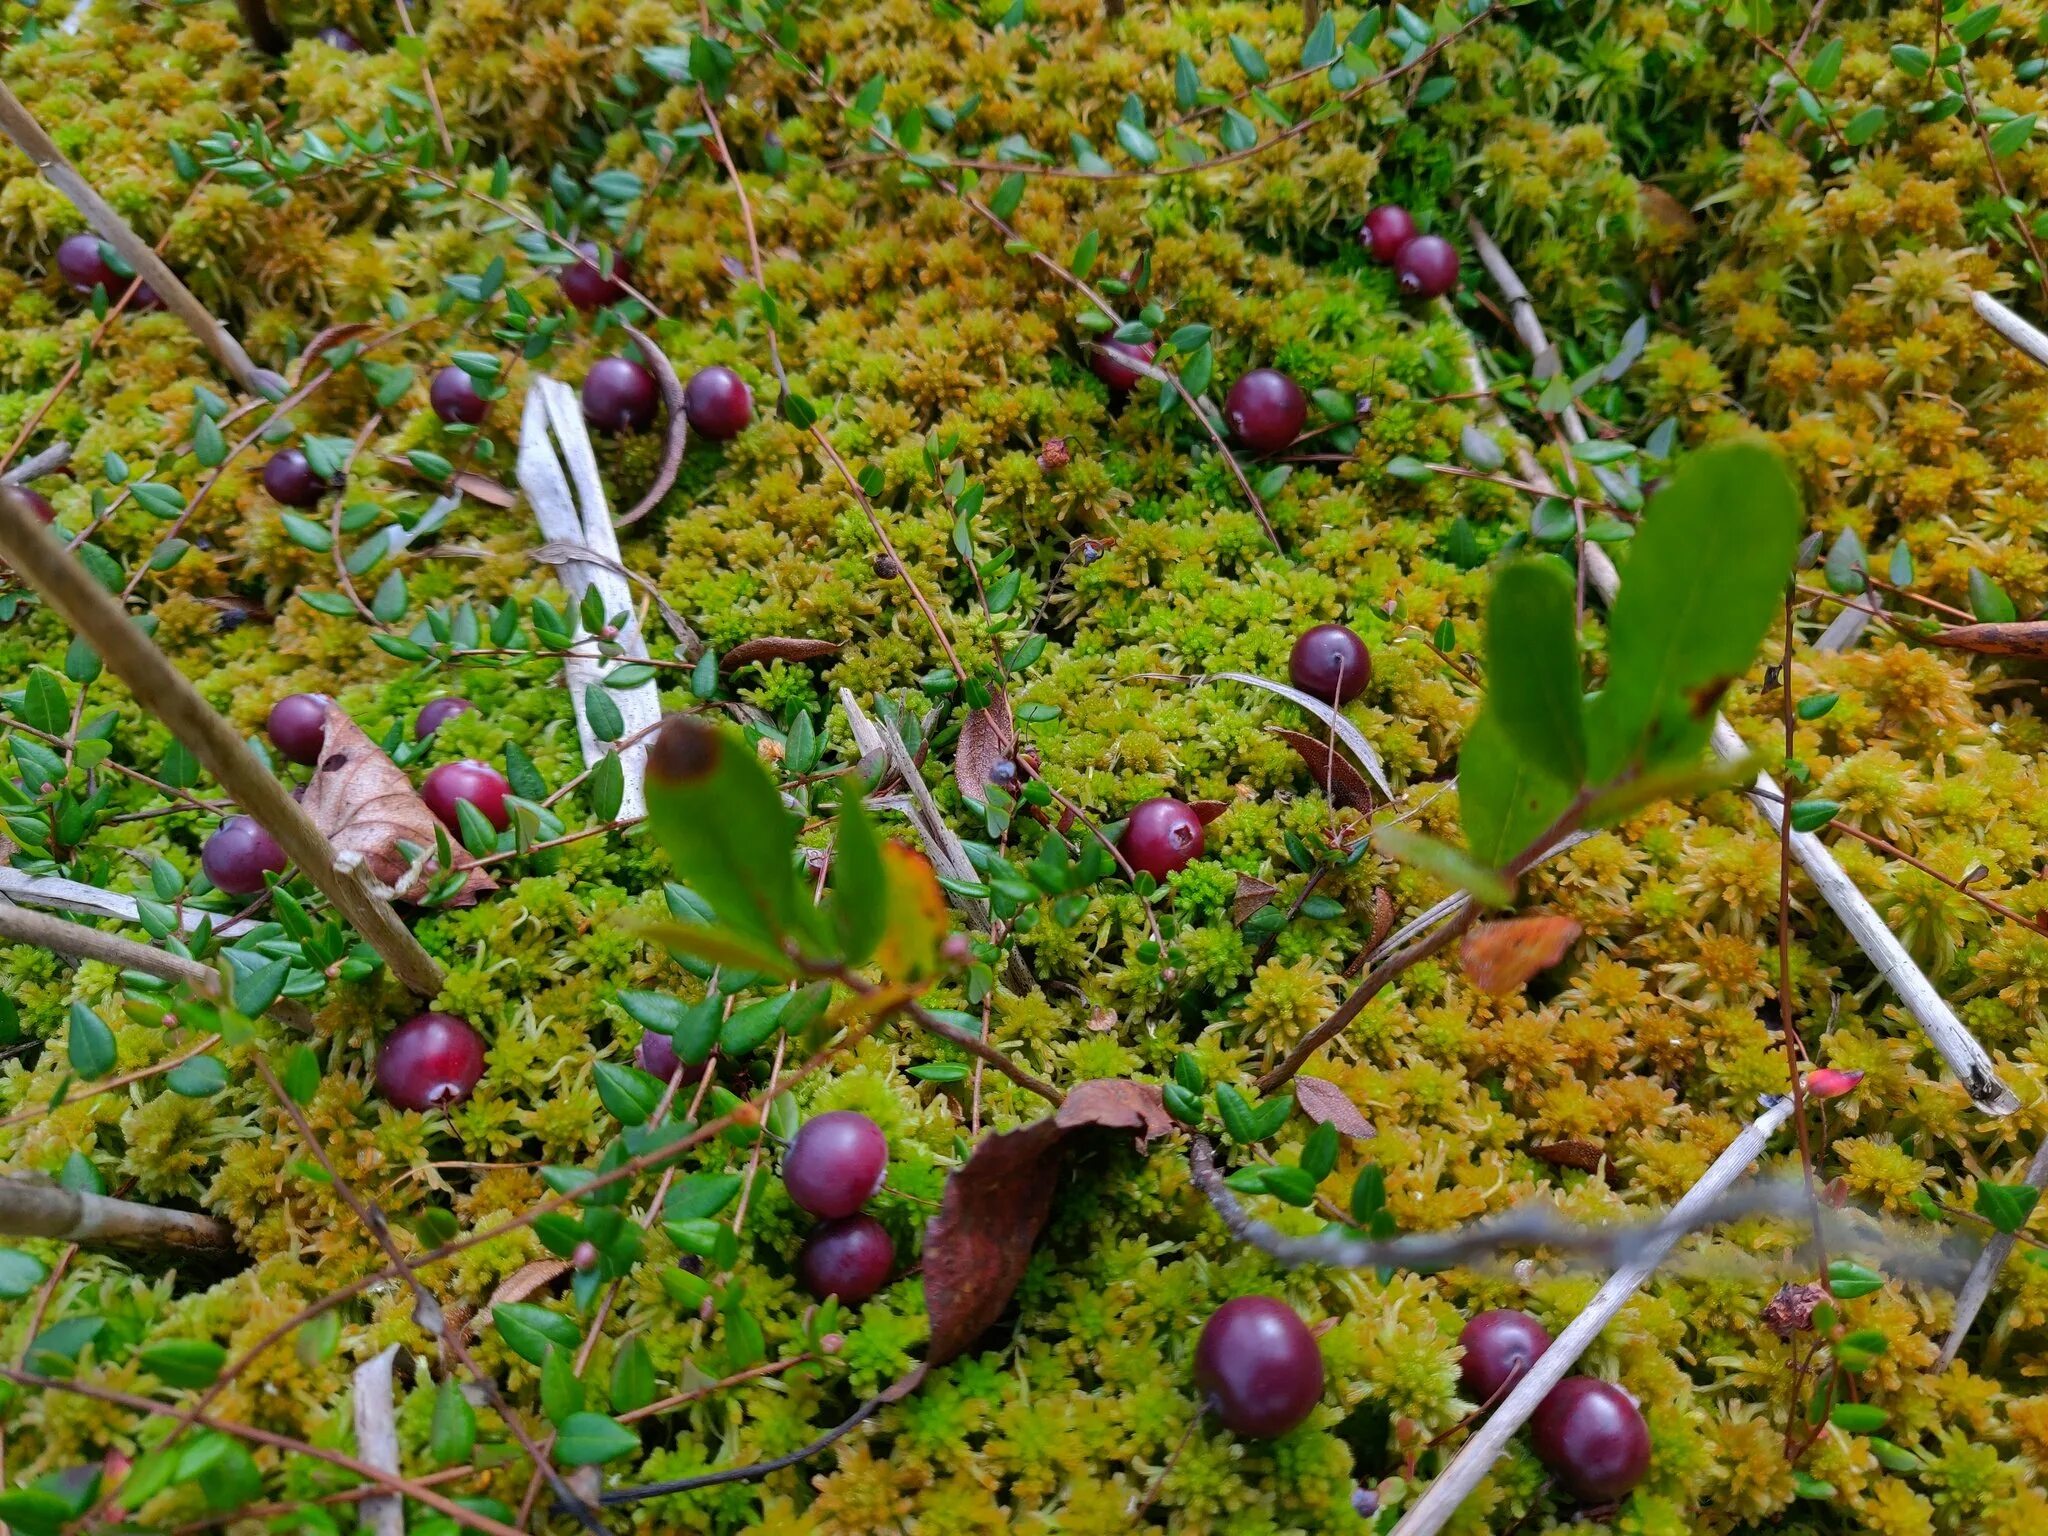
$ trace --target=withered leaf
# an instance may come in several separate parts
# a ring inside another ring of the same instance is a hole
[[[450,483],[452,488],[485,503],[501,509],[512,508],[518,500],[517,493],[492,478],[470,470],[459,470],[452,477]]]
[[[1392,931],[1395,923],[1396,911],[1390,894],[1383,887],[1375,889],[1372,899],[1373,927],[1368,947],[1368,952],[1378,949]]]
[[[458,1326],[473,1326],[489,1315],[491,1309],[501,1304],[522,1302],[546,1290],[570,1271],[572,1266],[566,1261],[554,1258],[532,1260],[499,1282],[486,1303]]]
[[[1586,1138],[1576,1137],[1530,1147],[1531,1156],[1554,1166],[1566,1167],[1588,1172],[1598,1172],[1608,1157],[1603,1143]]]
[[[1461,944],[1461,957],[1467,976],[1485,992],[1505,995],[1524,985],[1536,974],[1561,960],[1583,930],[1574,919],[1554,914],[1514,918],[1480,924],[1467,933]]]
[[[1327,741],[1304,733],[1273,726],[1271,732],[1294,748],[1317,785],[1338,804],[1363,811],[1371,809],[1374,799],[1371,784],[1345,756],[1332,750]]]
[[[720,656],[720,670],[730,671],[751,663],[776,661],[811,661],[836,654],[841,648],[838,643],[823,640],[797,637],[767,636],[745,641]]]
[[[1298,1075],[1292,1084],[1296,1104],[1310,1121],[1317,1124],[1330,1123],[1344,1136],[1362,1139],[1376,1135],[1374,1127],[1340,1087],[1326,1080]]]
[[[1232,922],[1240,925],[1256,912],[1271,902],[1279,888],[1273,884],[1253,876],[1239,873],[1232,904]]]
[[[2048,658],[2048,619],[2007,623],[1987,623],[1941,629],[1926,637],[1933,644],[1980,654],[2030,659]]]
[[[1198,800],[1191,803],[1190,808],[1205,827],[1225,813],[1230,807],[1230,802],[1215,800]]]
[[[404,772],[343,712],[330,706],[327,712],[320,758],[302,801],[305,812],[338,853],[358,855],[375,879],[402,899],[416,900],[425,892],[434,875],[431,856],[416,869],[398,845],[401,841],[432,854],[439,824]],[[457,868],[468,867],[464,886],[451,904],[467,904],[497,887],[487,872],[474,867],[459,843],[450,840]]]
[[[1050,1214],[1069,1137],[1082,1130],[1129,1130],[1148,1143],[1171,1127],[1158,1086],[1122,1080],[1098,1080],[1077,1084],[1055,1114],[1014,1131],[985,1136],[966,1163],[946,1179],[939,1213],[927,1226],[923,1266],[930,1334],[926,1367],[942,1366],[967,1350],[1004,1310],[1022,1278],[1035,1243]]]
[[[1011,758],[1015,748],[1015,733],[1011,709],[1006,695],[997,692],[988,707],[970,710],[963,720],[956,744],[954,769],[957,787],[965,798],[985,805],[996,765]]]
[[[637,346],[646,364],[656,377],[666,408],[665,444],[662,462],[648,488],[630,510],[615,520],[615,526],[621,527],[634,523],[656,507],[673,487],[687,448],[688,430],[683,387],[670,360],[653,339],[631,325],[621,322],[620,327]]]

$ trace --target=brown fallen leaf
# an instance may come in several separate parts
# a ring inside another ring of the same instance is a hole
[[[935,1368],[959,1357],[1001,1315],[1023,1276],[1035,1243],[1050,1214],[1069,1138],[1078,1131],[1129,1130],[1145,1143],[1165,1134],[1171,1125],[1157,1085],[1120,1080],[1098,1080],[1077,1084],[1055,1114],[1014,1131],[985,1136],[966,1163],[946,1179],[939,1214],[928,1224],[923,1259],[924,1286],[931,1333],[924,1365]]]
[[[455,1326],[475,1329],[489,1314],[491,1309],[500,1304],[523,1302],[547,1289],[570,1271],[572,1266],[565,1260],[551,1258],[530,1261],[500,1281],[485,1304]]]
[[[1559,962],[1583,930],[1574,919],[1555,915],[1539,915],[1482,923],[1467,933],[1461,943],[1461,957],[1467,976],[1484,991],[1497,995],[1515,991],[1544,969]]]
[[[1225,813],[1230,807],[1230,802],[1215,800],[1199,800],[1191,803],[1190,808],[1205,827]]]
[[[501,509],[508,509],[517,504],[518,494],[494,479],[471,470],[458,470],[449,481],[452,488],[485,503]]]
[[[1371,784],[1348,758],[1333,751],[1327,741],[1304,733],[1281,727],[1270,727],[1271,732],[1294,748],[1318,787],[1324,790],[1338,804],[1358,810],[1370,810],[1375,802]]]
[[[1310,1121],[1317,1124],[1331,1123],[1343,1135],[1359,1139],[1370,1138],[1376,1134],[1374,1127],[1340,1087],[1326,1080],[1298,1075],[1292,1085],[1296,1104]]]
[[[329,706],[319,761],[302,801],[305,812],[338,853],[357,855],[377,881],[403,900],[418,900],[434,876],[431,860],[416,870],[398,844],[403,841],[432,854],[439,824],[402,770],[342,711]],[[451,839],[456,868],[468,868],[463,888],[450,905],[463,905],[496,888],[494,881]]]
[[[1378,948],[1392,931],[1395,923],[1396,911],[1390,894],[1383,887],[1375,889],[1372,899],[1373,929],[1367,948],[1368,953]]]
[[[1588,1172],[1599,1172],[1607,1159],[1607,1150],[1603,1144],[1592,1139],[1576,1137],[1530,1147],[1531,1156],[1554,1166],[1566,1167]]]
[[[730,671],[751,663],[776,661],[810,661],[837,654],[841,648],[838,643],[817,639],[777,636],[765,636],[746,641],[726,652],[720,658],[720,670]]]
[[[954,766],[956,784],[963,797],[984,805],[998,765],[1010,761],[1015,750],[1015,733],[1011,709],[1006,694],[996,693],[987,707],[970,710],[963,720],[956,744]]]
[[[1661,187],[1645,182],[1638,185],[1638,208],[1646,220],[1668,232],[1677,240],[1690,240],[1697,231],[1697,219],[1687,206]]]
[[[1231,914],[1233,923],[1241,925],[1251,916],[1272,901],[1279,889],[1276,885],[1240,872],[1233,897]]]
[[[1939,630],[1925,637],[1932,644],[1979,654],[2030,659],[2048,658],[2048,619],[2008,623],[1989,623],[1953,627]]]

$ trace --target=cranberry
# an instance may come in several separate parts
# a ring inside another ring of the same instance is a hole
[[[461,367],[451,364],[442,368],[435,376],[430,386],[430,406],[443,423],[475,425],[483,420],[488,410],[488,403],[477,392],[474,382]]]
[[[1157,881],[1162,881],[1200,856],[1204,847],[1204,824],[1187,804],[1170,797],[1156,797],[1133,807],[1119,843],[1125,857],[1135,870],[1150,874]]]
[[[217,889],[231,895],[251,895],[265,890],[265,873],[282,873],[288,861],[284,850],[268,830],[250,816],[238,815],[225,819],[203,846],[201,864],[207,877]]]
[[[1632,1398],[1615,1385],[1590,1377],[1570,1377],[1560,1382],[1537,1407],[1531,1421],[1531,1445],[1538,1457],[1579,1498],[1590,1503],[1608,1503],[1620,1499],[1642,1480],[1652,1456],[1647,1424]]]
[[[1297,383],[1287,375],[1275,369],[1263,368],[1251,371],[1236,381],[1226,397],[1225,418],[1234,437],[1244,446],[1256,452],[1271,453],[1286,449],[1300,432],[1306,419],[1308,401]]]
[[[781,1175],[792,1201],[811,1214],[825,1219],[852,1216],[882,1186],[889,1157],[886,1138],[875,1121],[855,1111],[831,1111],[803,1122],[784,1155]]]
[[[56,515],[53,505],[37,491],[25,486],[14,487],[32,513],[46,524],[53,523]]]
[[[1268,1439],[1286,1433],[1307,1418],[1321,1396],[1324,1378],[1323,1365],[1316,1342],[1298,1315],[1288,1305],[1267,1296],[1245,1296],[1225,1303],[1206,1321],[1198,1342],[1194,1367],[1196,1383],[1220,1422],[1237,1434]]]
[[[798,1255],[797,1270],[805,1288],[819,1300],[833,1295],[846,1305],[860,1305],[887,1284],[894,1265],[894,1247],[885,1228],[871,1216],[858,1214],[822,1223],[809,1237]]]
[[[474,707],[468,700],[457,697],[445,697],[430,701],[419,710],[415,724],[415,740],[425,740],[449,720],[462,713],[472,711]]]
[[[314,505],[333,487],[332,483],[315,474],[304,453],[296,448],[287,448],[272,456],[263,467],[262,480],[266,492],[277,502],[295,508],[305,508]]]
[[[1393,263],[1401,292],[1405,295],[1426,298],[1436,298],[1452,293],[1458,286],[1460,261],[1456,248],[1446,239],[1433,235],[1419,235],[1402,246]]]
[[[310,765],[318,761],[323,747],[326,721],[331,702],[325,694],[301,693],[285,697],[272,707],[267,720],[267,731],[273,744],[282,756],[295,763]]]
[[[997,760],[989,766],[987,777],[991,785],[1013,793],[1023,776],[1023,770],[1015,758],[1007,757]]]
[[[1358,232],[1358,241],[1367,256],[1382,265],[1391,265],[1402,246],[1417,235],[1415,220],[1405,208],[1395,204],[1380,204],[1368,211]]]
[[[623,258],[615,256],[611,264],[611,276],[606,276],[599,265],[600,251],[596,244],[586,241],[577,243],[576,249],[583,261],[557,268],[557,282],[562,293],[575,307],[586,312],[593,311],[626,297],[626,283],[629,279]]]
[[[435,816],[452,831],[459,831],[458,801],[469,801],[496,830],[503,831],[509,824],[509,812],[505,802],[511,788],[505,777],[489,765],[474,759],[464,759],[439,765],[428,773],[421,786],[421,797]]]
[[[1327,702],[1341,704],[1360,696],[1371,679],[1370,656],[1361,638],[1346,626],[1334,623],[1316,626],[1303,633],[1294,644],[1289,659],[1289,673],[1295,688]]]
[[[111,296],[118,292],[122,281],[104,259],[99,238],[92,233],[80,233],[65,237],[56,251],[56,263],[60,274],[73,289],[82,294],[89,294],[96,286],[105,288]]]
[[[636,1048],[634,1059],[639,1068],[664,1081],[674,1078],[680,1065],[682,1072],[681,1083],[694,1084],[705,1072],[705,1064],[690,1065],[681,1063],[675,1051],[671,1037],[649,1029],[643,1035]]]
[[[589,1273],[597,1268],[601,1257],[600,1252],[596,1245],[588,1241],[578,1243],[572,1251],[571,1266],[579,1273]]]
[[[364,45],[352,33],[336,25],[320,29],[316,34],[317,40],[336,50],[348,53],[361,53],[365,51]]]
[[[587,424],[600,431],[611,432],[646,429],[655,419],[659,397],[654,375],[640,363],[621,357],[600,358],[587,373],[582,392],[582,409]]]
[[[1551,1344],[1551,1337],[1538,1321],[1520,1310],[1498,1309],[1481,1313],[1469,1320],[1459,1336],[1464,1355],[1460,1374],[1465,1396],[1477,1404],[1491,1403],[1525,1375],[1532,1364]]]
[[[1114,395],[1120,397],[1132,390],[1146,375],[1129,365],[1129,360],[1150,364],[1158,351],[1156,342],[1132,343],[1111,340],[1090,348],[1089,355],[1092,370]]]
[[[685,414],[690,428],[708,438],[723,441],[735,437],[748,426],[752,418],[753,400],[750,388],[736,372],[722,365],[701,369],[691,378],[684,391]]]
[[[484,1040],[466,1020],[443,1012],[420,1013],[399,1026],[383,1043],[376,1057],[375,1076],[378,1090],[387,1101],[402,1109],[423,1110],[460,1103],[468,1098],[485,1071]]]

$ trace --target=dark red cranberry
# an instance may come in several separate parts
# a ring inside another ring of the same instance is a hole
[[[658,386],[652,373],[640,363],[621,357],[600,358],[587,373],[582,392],[582,409],[587,423],[596,430],[610,432],[645,429],[654,422],[659,402]]]
[[[1459,1334],[1464,1353],[1460,1371],[1464,1395],[1475,1404],[1491,1403],[1522,1378],[1537,1358],[1551,1345],[1551,1336],[1536,1319],[1517,1309],[1495,1309],[1473,1316]]]
[[[1223,1425],[1237,1434],[1262,1438],[1280,1436],[1304,1421],[1320,1399],[1324,1378],[1323,1363],[1315,1340],[1299,1316],[1288,1305],[1267,1296],[1245,1296],[1225,1303],[1206,1321],[1198,1342],[1194,1367],[1196,1384]]]
[[[227,818],[207,840],[202,850],[201,865],[208,879],[220,891],[237,896],[255,894],[266,889],[265,874],[281,874],[287,863],[286,853],[270,832],[250,816],[238,815]]]
[[[322,749],[330,700],[322,693],[302,693],[285,697],[272,707],[267,720],[267,733],[279,753],[290,761],[304,765],[311,765],[318,761]]]
[[[1358,241],[1367,256],[1382,265],[1391,265],[1402,246],[1415,237],[1417,232],[1415,221],[1406,208],[1394,204],[1380,204],[1368,211],[1358,233]]]
[[[894,1248],[886,1229],[871,1216],[858,1214],[822,1223],[805,1242],[797,1260],[798,1275],[806,1289],[819,1300],[835,1295],[844,1305],[860,1305],[887,1284],[894,1266]]]
[[[28,506],[31,512],[46,524],[53,523],[56,515],[53,505],[38,492],[26,486],[19,486],[14,488]]]
[[[421,798],[436,817],[452,831],[459,832],[458,801],[469,801],[495,829],[502,831],[510,824],[506,798],[510,791],[510,784],[499,771],[487,764],[473,759],[464,759],[439,765],[428,773],[421,786]]]
[[[885,1135],[874,1121],[859,1112],[839,1110],[825,1113],[803,1122],[783,1156],[782,1177],[791,1199],[810,1214],[827,1219],[854,1215],[881,1186],[887,1169],[888,1150]]]
[[[104,287],[111,297],[119,293],[122,281],[104,259],[99,238],[91,233],[78,233],[65,238],[57,248],[56,263],[60,274],[69,286],[81,294],[90,294],[95,286]]]
[[[416,716],[415,729],[415,740],[425,740],[449,720],[462,713],[472,711],[474,707],[468,700],[457,697],[447,697],[433,700],[422,707]]]
[[[1460,261],[1456,248],[1446,239],[1433,235],[1419,235],[1402,246],[1393,263],[1399,288],[1403,294],[1413,297],[1438,298],[1453,292],[1458,286]]]
[[[305,508],[316,504],[332,487],[332,483],[315,474],[305,454],[297,448],[287,448],[273,455],[266,463],[262,472],[262,482],[267,493],[277,502],[295,508]]]
[[[1651,1461],[1651,1445],[1647,1424],[1633,1399],[1618,1387],[1593,1377],[1569,1377],[1562,1381],[1540,1402],[1531,1420],[1531,1446],[1538,1457],[1575,1496],[1589,1503],[1610,1503],[1623,1497],[1641,1481]]]
[[[722,366],[711,366],[698,371],[689,381],[684,392],[685,413],[690,429],[714,440],[730,440],[748,427],[752,417],[753,400],[750,388],[734,370]]]
[[[1371,679],[1371,663],[1365,644],[1356,633],[1344,625],[1332,623],[1313,627],[1297,638],[1289,657],[1289,673],[1295,688],[1327,702],[1341,704],[1360,696]]]
[[[1273,453],[1286,449],[1301,431],[1306,419],[1308,401],[1297,383],[1287,375],[1275,369],[1263,368],[1251,371],[1236,381],[1226,397],[1225,418],[1234,437],[1244,446],[1256,452]]]
[[[474,425],[484,420],[489,403],[478,394],[473,380],[461,367],[452,364],[444,367],[436,374],[430,386],[430,406],[444,423]]]
[[[352,33],[338,26],[331,26],[318,30],[316,36],[319,41],[336,50],[348,53],[361,53],[365,51],[364,45]]]
[[[1200,857],[1204,847],[1204,825],[1195,812],[1185,803],[1170,797],[1156,797],[1133,807],[1120,841],[1121,851],[1134,870],[1150,874],[1157,881],[1162,881]]]
[[[1130,343],[1111,340],[1089,348],[1090,365],[1094,373],[1117,396],[1125,395],[1147,376],[1129,365],[1131,360],[1150,365],[1156,355],[1157,343]]]
[[[576,249],[583,261],[557,268],[557,281],[562,293],[575,307],[586,312],[596,310],[626,297],[626,283],[630,280],[623,258],[614,255],[611,264],[611,276],[606,276],[599,264],[601,257],[599,247],[593,242],[584,241],[577,244]]]
[[[466,1020],[444,1013],[426,1012],[405,1021],[382,1044],[376,1057],[375,1074],[378,1091],[388,1102],[402,1109],[422,1110],[459,1104],[468,1098],[484,1072],[485,1049],[482,1037]]]
[[[674,1078],[680,1065],[683,1085],[695,1083],[705,1072],[705,1064],[692,1065],[681,1063],[675,1051],[671,1037],[649,1029],[644,1033],[635,1050],[635,1064],[642,1070],[664,1081]]]

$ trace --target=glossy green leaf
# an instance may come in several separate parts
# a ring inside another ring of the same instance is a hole
[[[443,1378],[436,1392],[430,1431],[429,1450],[436,1467],[448,1467],[468,1461],[473,1453],[477,1436],[477,1421],[475,1411],[466,1398],[456,1377],[452,1374]]]
[[[1568,785],[1577,786],[1585,777],[1586,753],[1577,645],[1574,579],[1562,564],[1547,557],[1513,562],[1499,572],[1489,601],[1486,626],[1487,695],[1484,706],[1521,759]]]
[[[794,825],[774,783],[752,751],[736,735],[686,718],[672,718],[657,736],[649,756],[646,783],[650,825],[680,878],[708,901],[722,924],[773,950],[801,928],[800,909],[809,905],[797,882],[794,867]]]
[[[616,1459],[639,1449],[640,1440],[632,1430],[606,1415],[586,1411],[570,1414],[559,1427],[555,1448],[556,1459],[564,1465],[575,1467],[598,1464]]]

